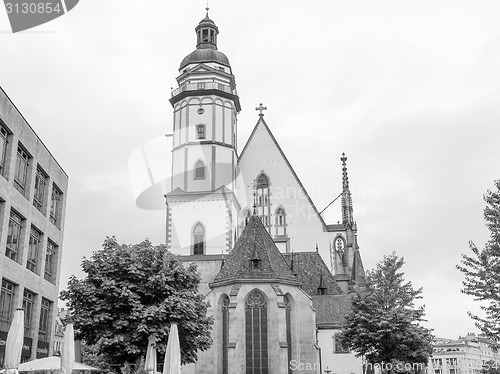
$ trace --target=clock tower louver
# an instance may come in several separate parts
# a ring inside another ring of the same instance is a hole
[[[173,90],[170,102],[174,108],[171,192],[166,195],[167,213],[167,245],[172,252],[183,255],[221,254],[221,249],[228,253],[233,246],[239,208],[235,191],[235,181],[237,174],[237,114],[241,109],[234,76],[228,58],[217,49],[218,26],[209,18],[208,12],[195,29],[197,40],[196,49],[182,60],[179,69],[180,74],[177,78],[178,88]]]

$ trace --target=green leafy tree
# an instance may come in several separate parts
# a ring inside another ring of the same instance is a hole
[[[206,315],[208,305],[197,291],[200,278],[194,263],[185,268],[178,257],[169,252],[164,245],[154,246],[147,240],[135,245],[119,244],[114,237],[105,240],[102,249],[94,252],[90,259],[84,259],[81,265],[87,276],[81,280],[72,275],[69,281],[67,290],[61,292],[61,299],[67,302],[72,321],[75,326],[76,337],[84,340],[92,349],[93,354],[103,357],[113,366],[121,365],[125,362],[135,362],[146,353],[148,338],[153,335],[160,353],[165,350],[169,331],[170,324],[174,322],[178,323],[182,362],[186,364],[197,360],[197,351],[209,349],[211,343],[210,330],[214,320]]]
[[[466,255],[462,255],[462,262],[457,267],[465,276],[462,292],[473,297],[477,301],[485,302],[486,305],[479,306],[485,313],[484,317],[477,316],[469,312],[469,316],[474,320],[477,327],[487,336],[496,341],[500,341],[500,179],[495,182],[496,191],[488,190],[484,197],[486,204],[484,211],[484,217],[487,227],[490,232],[490,239],[480,251],[473,242],[469,242],[469,247],[472,252],[472,256]]]
[[[367,272],[365,285],[352,294],[352,309],[346,318],[346,325],[340,336],[341,343],[356,352],[357,356],[363,356],[370,365],[380,365],[381,369],[385,371],[392,369],[398,371],[417,371],[425,366],[429,356],[433,353],[431,344],[433,337],[430,330],[420,325],[423,320],[425,306],[415,307],[415,300],[421,299],[422,288],[414,290],[411,282],[405,282],[404,273],[400,271],[404,263],[404,258],[400,258],[393,252],[377,264],[376,269]]]

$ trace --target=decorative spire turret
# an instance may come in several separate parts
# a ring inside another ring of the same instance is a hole
[[[349,188],[349,182],[346,163],[347,159],[344,152],[341,157],[342,165],[342,188],[343,186],[342,193],[342,204],[341,202],[342,210],[342,224],[351,226],[354,224],[353,213],[353,207],[351,195]]]
[[[217,50],[217,40],[218,28],[215,24],[213,20],[210,19],[208,13],[209,9],[207,4],[206,10],[206,14],[205,18],[201,20],[199,24],[195,29],[197,36],[197,49],[203,49],[208,48]]]

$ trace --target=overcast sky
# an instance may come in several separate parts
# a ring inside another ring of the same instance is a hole
[[[338,194],[341,186],[340,153],[346,152],[360,247],[366,270],[372,268],[384,255],[395,251],[406,259],[406,277],[417,287],[423,287],[428,323],[439,337],[454,338],[476,330],[466,311],[479,309],[470,297],[460,294],[462,275],[455,267],[472,239],[480,247],[489,238],[482,215],[484,194],[500,176],[500,1],[488,1],[263,1],[241,2],[226,0],[211,0],[210,15],[219,28],[218,46],[230,59],[242,106],[238,119],[240,151],[258,119],[255,107],[261,102],[268,108],[264,118],[320,211]],[[64,288],[71,273],[81,277],[80,260],[100,248],[105,237],[115,234],[120,242],[135,243],[147,237],[155,244],[164,243],[165,223],[163,210],[144,210],[136,207],[128,161],[137,148],[171,131],[172,107],[168,101],[180,61],[196,47],[195,27],[204,16],[205,1],[171,1],[83,0],[68,14],[32,30],[12,35],[6,13],[0,10],[0,84],[70,176],[61,284]],[[341,219],[338,202],[324,213],[329,224]]]

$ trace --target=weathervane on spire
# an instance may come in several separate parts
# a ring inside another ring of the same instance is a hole
[[[205,7],[206,11],[206,16],[208,19],[209,4],[208,0],[207,0],[206,9]]]
[[[268,109],[267,108],[266,106],[265,108],[261,102],[258,107],[257,107],[254,109],[260,112],[259,115],[260,117],[264,116],[263,111]]]
[[[340,160],[342,161],[342,177],[343,187],[344,189],[348,189],[349,187],[349,183],[346,164],[347,158],[345,155],[345,153],[342,153],[342,156]]]

